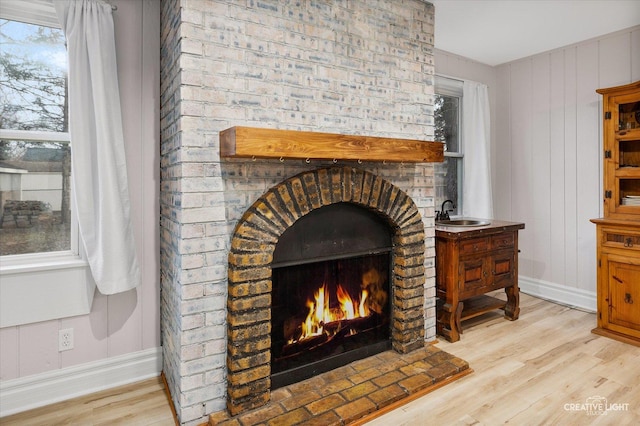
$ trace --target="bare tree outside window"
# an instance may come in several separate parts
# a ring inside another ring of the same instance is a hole
[[[436,140],[440,141],[445,143],[445,157],[444,162],[435,164],[435,209],[439,211],[444,200],[452,200],[455,206],[450,215],[458,215],[462,210],[461,188],[462,158],[460,143],[460,97],[436,94],[434,104],[434,131]]]
[[[0,19],[0,136],[0,215],[0,255],[35,253],[70,250],[70,193],[71,153],[68,138],[65,134],[68,130],[67,83],[67,58],[63,32],[59,29]]]

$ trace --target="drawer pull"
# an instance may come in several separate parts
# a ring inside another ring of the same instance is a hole
[[[625,295],[624,302],[629,304],[633,304],[633,300],[630,293],[625,293]]]
[[[627,238],[624,243],[624,247],[633,247],[633,242],[632,238]]]

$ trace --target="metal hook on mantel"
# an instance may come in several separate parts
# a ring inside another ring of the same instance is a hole
[[[306,158],[305,161],[306,164],[309,164],[311,162],[310,158]]]
[[[339,161],[338,160],[334,158],[333,160],[333,164],[335,164]]]
[[[251,164],[249,163],[244,163],[242,167],[243,167],[243,172],[245,179],[245,181],[249,182],[249,177],[251,170]]]
[[[281,156],[279,160],[282,164],[284,161],[285,161],[283,157]]]
[[[255,154],[253,157],[252,155],[251,161],[253,162],[257,161],[256,160]]]

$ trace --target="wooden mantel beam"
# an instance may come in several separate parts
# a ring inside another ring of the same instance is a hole
[[[303,131],[282,130],[246,127],[233,127],[220,132],[220,156],[228,158],[271,158],[296,159],[374,161],[401,162],[411,163],[440,162],[444,161],[444,144],[439,142],[367,136],[350,135]]]

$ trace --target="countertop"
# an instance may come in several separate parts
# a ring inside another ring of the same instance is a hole
[[[520,222],[514,222],[490,219],[474,218],[466,217],[463,219],[471,219],[491,222],[487,225],[469,227],[451,226],[447,226],[436,224],[436,237],[451,239],[467,238],[495,234],[507,231],[513,231],[525,228],[525,224]]]

